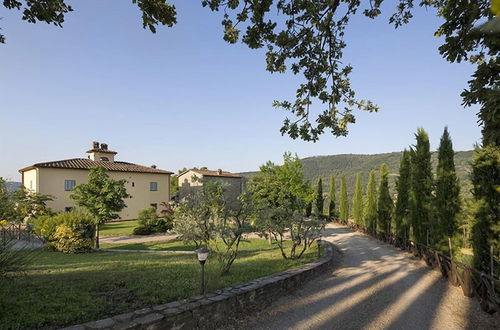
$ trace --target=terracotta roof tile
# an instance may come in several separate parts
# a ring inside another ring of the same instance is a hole
[[[86,153],[91,153],[95,152],[106,153],[117,154],[117,152],[115,151],[110,150],[106,149],[98,148],[92,148],[94,149],[87,150]]]
[[[191,169],[181,174],[181,175],[189,171],[192,171],[196,173],[200,174],[204,176],[219,177],[224,177],[241,178],[242,176],[237,174],[225,171],[218,172],[220,171],[203,170]]]
[[[21,169],[20,172],[39,167],[52,168],[77,169],[89,169],[95,166],[101,166],[110,171],[127,172],[148,173],[169,174],[173,174],[172,172],[155,168],[144,166],[139,165],[131,163],[119,161],[110,162],[104,161],[94,161],[89,159],[83,158],[75,158],[73,159],[61,160],[48,162],[38,163],[28,167]]]

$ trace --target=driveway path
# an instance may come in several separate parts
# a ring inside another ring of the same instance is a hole
[[[278,299],[271,307],[257,315],[251,315],[237,322],[234,328],[259,329],[496,329],[500,329],[500,318],[499,314],[491,316],[481,311],[477,301],[463,296],[461,289],[449,285],[439,272],[431,270],[422,262],[401,251],[379,241],[336,224],[331,224],[325,229],[324,237],[338,246],[344,252],[338,268],[307,284],[301,289],[290,295]]]

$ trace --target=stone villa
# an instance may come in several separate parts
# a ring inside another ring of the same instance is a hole
[[[222,184],[226,198],[230,203],[236,201],[237,197],[242,193],[243,187],[243,183],[242,176],[231,172],[223,171],[219,169],[215,171],[207,170],[190,169],[179,174],[178,180],[179,192],[179,198],[181,199],[201,189],[206,182],[217,182]]]

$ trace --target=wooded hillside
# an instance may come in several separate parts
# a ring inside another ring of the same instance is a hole
[[[398,176],[400,158],[403,152],[394,152],[390,153],[385,153],[369,155],[352,154],[348,154],[308,157],[301,160],[303,165],[305,177],[316,185],[317,180],[321,177],[323,182],[323,191],[328,192],[329,176],[335,173],[337,182],[337,192],[340,188],[340,175],[346,174],[347,188],[350,203],[352,199],[354,193],[356,173],[361,173],[361,177],[363,189],[363,194],[367,184],[369,171],[373,169],[377,170],[377,181],[378,179],[378,173],[381,163],[387,163],[389,170],[389,181],[392,195],[395,193],[395,181]],[[455,159],[456,171],[461,183],[462,188],[461,193],[469,195],[472,187],[469,177],[471,161],[473,150],[456,152]],[[437,163],[437,152],[432,152],[432,164],[435,176],[435,170]],[[240,174],[248,178],[257,172],[244,172]]]

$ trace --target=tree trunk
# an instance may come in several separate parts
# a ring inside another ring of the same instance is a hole
[[[96,224],[96,235],[95,248],[98,249],[100,248],[99,243],[99,224]]]

